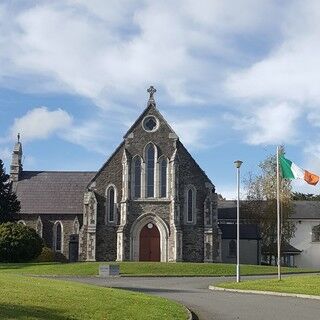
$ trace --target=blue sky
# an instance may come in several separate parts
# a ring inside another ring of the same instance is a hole
[[[54,1],[1,1],[0,6],[0,156],[8,165],[17,132],[21,132],[24,151],[24,169],[29,170],[97,170],[120,142],[124,133],[145,107],[148,96],[146,90],[151,84],[157,88],[156,99],[158,107],[179,135],[181,140],[213,181],[218,191],[228,198],[235,198],[235,172],[233,160],[243,159],[242,176],[258,170],[258,163],[268,155],[274,152],[277,144],[285,144],[288,158],[305,168],[320,174],[320,59],[320,6],[318,1],[255,1],[251,0],[231,1],[145,1],[59,0]],[[298,181],[293,184],[297,191],[319,193],[319,187],[309,187]]]

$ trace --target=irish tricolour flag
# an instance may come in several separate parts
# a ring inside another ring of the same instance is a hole
[[[316,175],[312,173],[297,166],[296,164],[282,156],[279,156],[280,165],[282,173],[283,178],[292,179],[301,179],[305,180],[308,184],[315,185],[317,184],[319,180],[319,176]]]

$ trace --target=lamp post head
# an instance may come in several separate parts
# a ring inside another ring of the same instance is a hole
[[[235,166],[238,170],[240,168],[243,162],[240,160],[236,160],[237,161],[234,161]]]

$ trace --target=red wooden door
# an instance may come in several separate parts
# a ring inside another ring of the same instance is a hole
[[[154,224],[150,223],[149,223],[143,227],[140,233],[140,241],[139,260],[142,261],[160,261],[160,234],[158,229]]]

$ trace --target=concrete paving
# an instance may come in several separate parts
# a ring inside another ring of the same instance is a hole
[[[311,320],[320,319],[320,301],[314,300],[286,297],[267,296],[217,291],[212,291],[207,288],[211,284],[217,284],[218,282],[227,281],[235,278],[189,277],[122,277],[105,279],[94,277],[63,277],[63,279],[96,285],[136,291],[162,296],[180,302],[196,313],[200,320],[280,320]],[[258,277],[249,277],[252,279]]]

